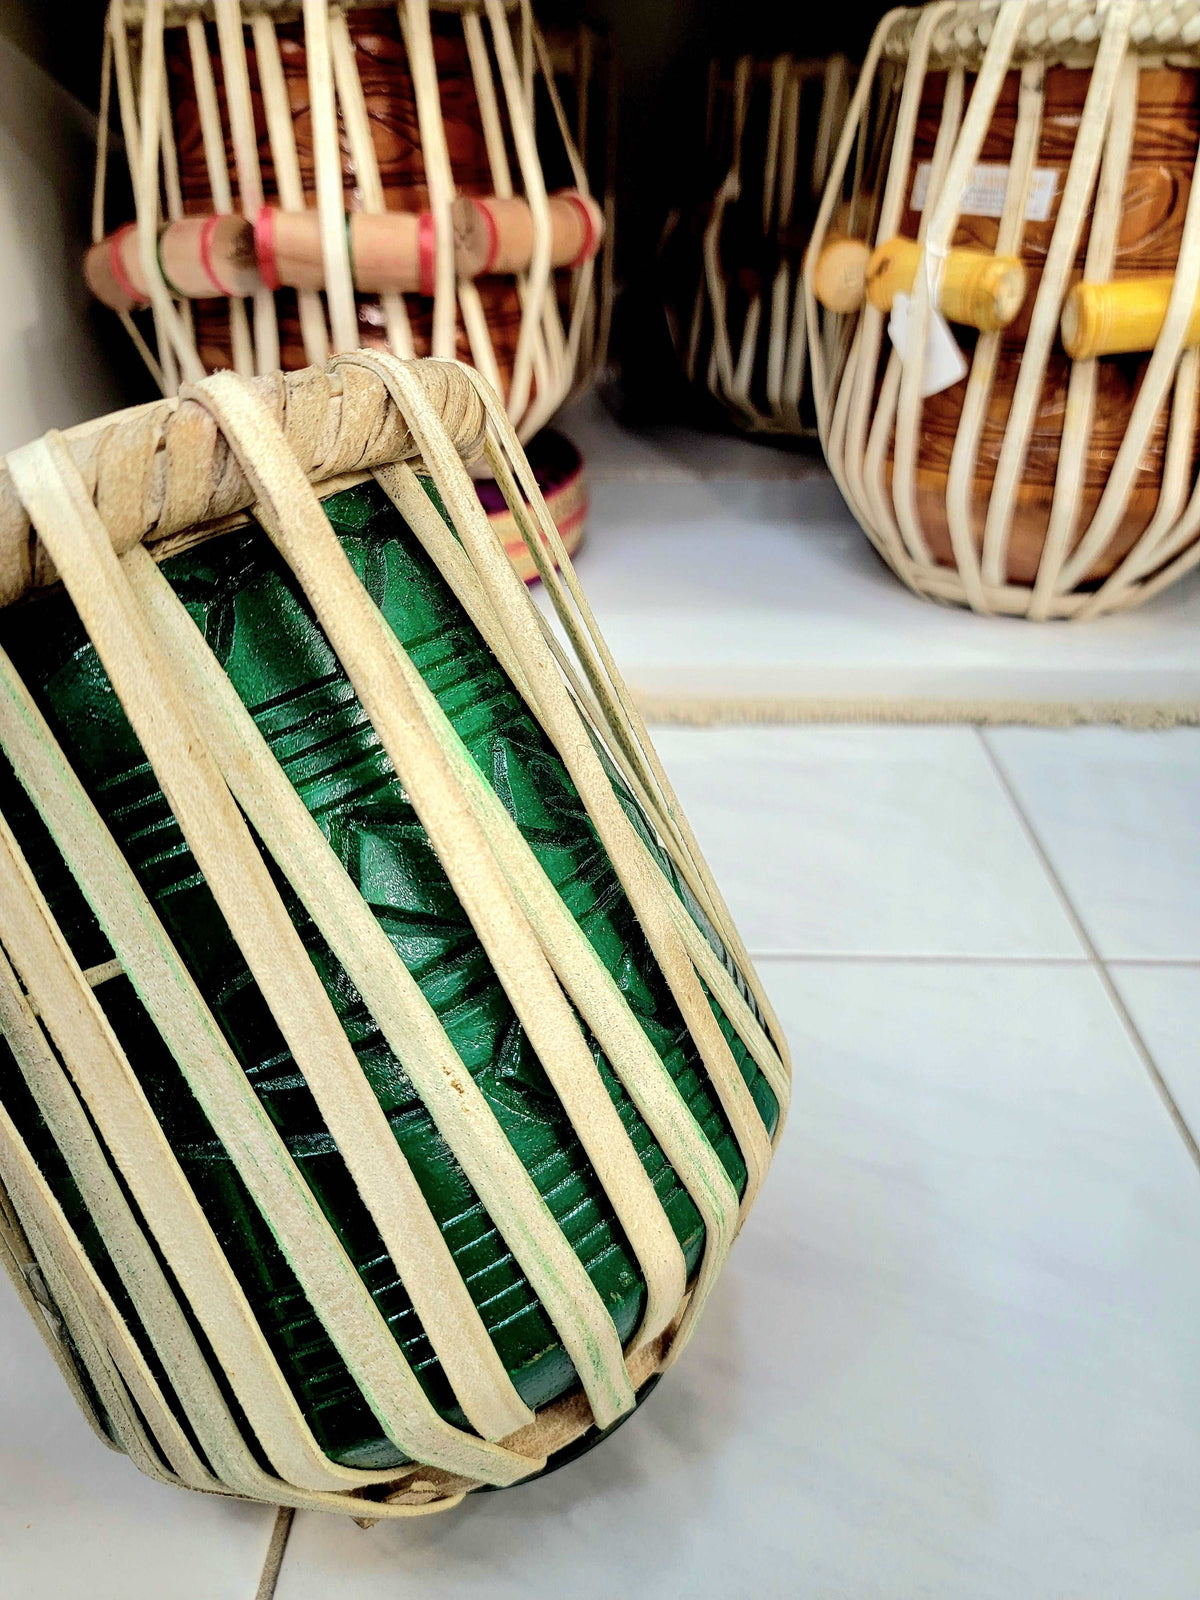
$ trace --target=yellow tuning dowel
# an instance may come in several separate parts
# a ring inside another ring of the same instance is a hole
[[[1104,355],[1152,351],[1161,333],[1175,281],[1172,274],[1158,274],[1105,283],[1078,283],[1068,293],[1061,318],[1061,335],[1064,348],[1073,359],[1084,360]],[[1200,295],[1193,306],[1185,337],[1184,346],[1200,345]]]
[[[1018,315],[1026,294],[1027,278],[1025,269],[1019,258],[953,248],[945,257],[939,282],[938,307],[949,321],[969,325],[985,333],[1007,327]],[[896,294],[912,292],[922,257],[922,245],[898,236],[875,249],[866,268],[865,296],[876,309],[890,311]]]

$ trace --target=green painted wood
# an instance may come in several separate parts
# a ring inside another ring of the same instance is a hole
[[[623,1341],[637,1326],[645,1293],[641,1275],[618,1223],[356,697],[288,569],[257,528],[214,539],[164,563],[163,571],[202,631],[286,772],[426,995],[612,1313]],[[455,1422],[464,1421],[373,1224],[193,859],[70,603],[59,594],[14,608],[0,618],[0,637],[192,971],[252,1083],[438,1410]],[[741,1193],[746,1171],[688,1034],[563,764],[396,510],[373,484],[332,497],[324,507],[355,569],[618,984]],[[385,1467],[401,1461],[359,1394],[127,980],[117,977],[96,991],[248,1295],[317,1438],[332,1458],[349,1465]],[[539,1303],[338,963],[277,873],[276,880],[371,1085],[375,1090],[522,1398],[536,1409],[578,1386],[574,1370]],[[80,963],[95,966],[112,954],[44,828],[4,764],[0,800]],[[5,1046],[0,1046],[0,1091],[119,1302],[136,1320]],[[595,1044],[600,1071],[694,1272],[704,1243],[701,1217]],[[775,1096],[716,1005],[717,1016],[769,1130],[777,1120]],[[678,892],[732,973],[732,963],[669,867]],[[646,820],[613,774],[625,810],[652,845]]]

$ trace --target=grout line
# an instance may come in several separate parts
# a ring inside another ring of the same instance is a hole
[[[294,1509],[280,1506],[277,1511],[254,1600],[273,1600],[287,1547],[294,1517]]]
[[[1200,1147],[1121,996],[1109,970],[1072,901],[1015,789],[982,728],[975,728],[989,765],[1008,798],[1028,841],[1038,858],[1078,938],[1128,1037],[1195,1165],[1200,1169]]]
[[[1200,957],[1189,958],[1185,957],[1172,958],[1166,957],[1133,957],[1117,956],[1107,958],[1105,962],[1108,968],[1155,968],[1160,967],[1183,970],[1200,968]]]
[[[907,953],[888,952],[868,953],[864,952],[784,951],[779,950],[761,951],[749,950],[748,955],[754,963],[781,961],[816,964],[913,965],[961,966],[979,965],[990,966],[1085,966],[1090,964],[1086,954],[1075,956],[1047,955]]]

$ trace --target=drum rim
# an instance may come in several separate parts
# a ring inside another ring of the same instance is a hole
[[[1107,0],[1075,0],[1069,7],[1060,0],[1030,0],[1011,60],[1014,67],[1033,61],[1087,69],[1095,62]],[[954,0],[932,29],[927,70],[978,66],[990,41],[997,13],[1004,0]],[[1146,7],[1156,15],[1136,19],[1127,40],[1130,53],[1143,57],[1162,59],[1167,65],[1200,66],[1200,0],[1175,0],[1166,16],[1159,15],[1163,7]],[[913,6],[894,19],[882,49],[885,60],[907,62],[917,27],[928,6]]]
[[[247,16],[266,16],[277,22],[300,20],[302,16],[302,0],[240,0],[240,11]],[[200,17],[207,22],[215,22],[215,0],[168,0],[165,10],[165,26],[170,27],[184,26],[190,18]],[[456,14],[485,11],[485,0],[429,0],[431,10]],[[329,0],[329,10],[335,11],[376,10],[394,12],[396,6],[387,4],[385,0]],[[139,25],[145,21],[147,7],[144,0],[128,0],[124,12],[127,23]],[[518,9],[521,0],[500,0],[504,10],[510,13]]]

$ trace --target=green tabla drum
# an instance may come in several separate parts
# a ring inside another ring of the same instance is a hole
[[[684,1346],[764,1174],[785,1113],[789,1072],[779,1027],[589,610],[521,450],[491,391],[462,366],[361,351],[286,377],[203,379],[180,395],[12,452],[0,493],[0,1255],[94,1428],[150,1475],[194,1488],[369,1518],[425,1513],[543,1472],[620,1424]],[[537,556],[572,652],[545,626],[480,507],[465,466],[483,458]]]

